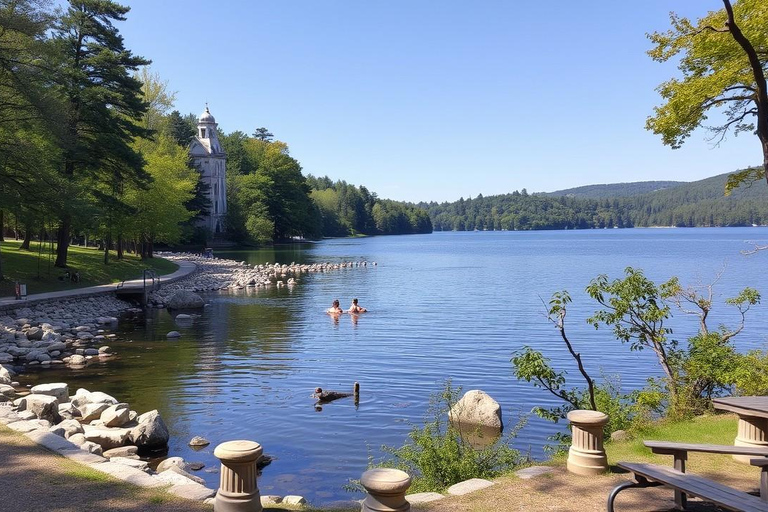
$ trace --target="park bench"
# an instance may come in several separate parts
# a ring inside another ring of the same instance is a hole
[[[671,455],[674,459],[674,468],[654,464],[621,462],[617,466],[633,474],[633,480],[619,485],[609,494],[607,508],[608,512],[613,512],[615,498],[623,489],[665,486],[674,490],[675,503],[677,510],[685,510],[688,494],[714,503],[724,509],[749,512],[768,512],[768,448],[678,443],[662,441],[645,441],[645,446],[650,447],[653,453]],[[685,467],[689,452],[709,453],[754,456],[750,463],[761,468],[760,487],[760,497],[729,487],[699,476],[685,473]]]

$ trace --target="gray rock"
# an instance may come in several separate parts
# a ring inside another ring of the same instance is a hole
[[[99,354],[112,354],[112,350],[111,347],[107,346],[103,346],[98,349]]]
[[[64,437],[68,439],[72,436],[76,434],[81,434],[85,431],[79,421],[72,419],[67,419],[69,420],[64,420],[57,425],[57,427],[64,429],[65,433]]]
[[[168,309],[199,309],[204,307],[205,303],[203,299],[196,293],[186,290],[179,290],[173,294],[167,302]]]
[[[465,427],[478,426],[499,429],[503,428],[501,409],[498,403],[486,393],[480,390],[470,390],[455,404],[451,408],[449,412],[449,420],[460,427]]]
[[[304,497],[297,495],[288,495],[282,498],[282,504],[293,505],[301,505],[306,504],[306,500]]]
[[[126,424],[129,420],[130,410],[128,404],[118,404],[110,406],[101,413],[100,419],[106,427],[120,427]]]
[[[36,430],[46,430],[46,431],[50,428],[51,424],[49,421],[45,420],[35,419],[23,421],[18,421],[7,424],[8,428],[23,433],[30,432]]]
[[[189,462],[188,465],[189,469],[194,471],[198,471],[204,468],[205,464],[201,462],[193,461],[195,462]]]
[[[83,422],[89,422],[95,419],[100,419],[102,413],[111,406],[109,404],[101,403],[88,403],[80,407],[81,418]]]
[[[69,365],[74,366],[81,366],[86,364],[86,360],[84,356],[76,354],[70,357],[69,361]]]
[[[171,331],[167,333],[166,337],[169,338],[177,338],[181,337],[181,334],[177,331]]]
[[[85,356],[97,356],[100,354],[99,353],[98,349],[92,348],[86,348],[84,354],[85,352]]]
[[[101,456],[103,452],[103,448],[99,444],[92,441],[85,440],[82,444],[79,445],[81,450],[83,450],[89,453]]]
[[[117,457],[129,458],[137,455],[138,448],[135,446],[124,446],[122,447],[114,448],[103,452],[103,456],[106,458]]]
[[[56,398],[59,404],[63,404],[69,401],[69,390],[66,383],[52,383],[48,384],[41,384],[31,387],[31,393],[34,394],[52,396]]]
[[[184,471],[188,470],[188,466],[184,459],[180,457],[169,457],[159,463],[156,470],[159,473],[161,473],[168,470],[172,467],[176,467]]]
[[[84,433],[86,440],[93,442],[101,446],[105,451],[113,448],[117,448],[125,445],[128,439],[130,431],[125,429],[92,428],[94,429],[86,429]]]
[[[39,419],[46,420],[54,424],[59,423],[61,418],[58,412],[58,402],[55,397],[46,395],[31,394],[20,399],[18,406],[20,411],[30,411]]]
[[[435,492],[422,492],[420,493],[406,495],[406,500],[412,505],[416,505],[430,502],[442,499],[445,497],[443,495]]]
[[[32,420],[37,418],[35,414],[31,411],[26,410],[24,411],[19,411],[17,415],[19,419],[23,421]]]
[[[70,401],[65,403],[60,403],[58,407],[59,412],[60,416],[64,419],[72,419],[80,416],[80,412]]]
[[[116,463],[135,468],[146,473],[152,472],[151,471],[147,462],[139,460],[133,458],[123,457],[116,457],[112,456],[114,457],[109,458],[110,462]]]
[[[3,396],[7,398],[15,398],[16,394],[15,388],[12,386],[4,384],[0,384],[0,396]]]
[[[529,479],[553,472],[554,468],[550,466],[532,466],[527,468],[522,469],[515,472],[515,475],[522,479]]]
[[[204,438],[199,436],[196,436],[192,438],[188,444],[193,447],[201,447],[210,445],[210,441]]]
[[[487,480],[477,478],[473,478],[453,485],[447,489],[447,493],[451,495],[462,495],[492,486],[494,483]]]
[[[32,327],[26,331],[27,339],[28,339],[32,341],[38,341],[42,339],[44,333],[43,330],[37,327]]]
[[[173,472],[186,478],[201,485],[205,485],[205,480],[199,477],[195,476],[180,468],[178,466],[172,465],[166,470]]]
[[[80,433],[79,434],[75,434],[70,436],[68,439],[70,442],[76,445],[80,446],[87,442],[88,442],[85,437],[84,434]]]
[[[268,507],[271,505],[280,504],[282,500],[282,497],[277,495],[260,495],[260,500],[262,507]]]
[[[137,419],[139,425],[132,430],[130,436],[136,446],[143,447],[161,447],[167,445],[169,438],[169,432],[158,411],[153,410],[139,416]]]
[[[611,433],[611,438],[610,436],[611,441],[616,442],[626,441],[632,438],[631,437],[630,435],[627,431],[623,430],[618,430]]]
[[[12,381],[12,377],[9,371],[5,367],[0,365],[0,384],[3,384],[10,385]]]

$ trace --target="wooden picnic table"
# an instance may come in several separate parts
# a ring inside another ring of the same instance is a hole
[[[744,397],[713,398],[713,404],[716,409],[735,413],[739,416],[737,436],[734,441],[734,446],[755,447],[763,448],[768,447],[768,396],[748,396]],[[734,455],[734,459],[748,464],[750,456]]]

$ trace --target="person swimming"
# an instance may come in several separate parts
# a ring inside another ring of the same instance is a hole
[[[357,298],[354,298],[350,307],[348,310],[349,313],[360,313],[367,312],[367,309],[360,306],[359,306]]]
[[[328,314],[334,315],[343,313],[345,311],[340,307],[340,303],[339,300],[334,300],[331,308],[327,309],[326,312]]]

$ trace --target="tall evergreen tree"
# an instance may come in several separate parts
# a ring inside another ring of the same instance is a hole
[[[122,37],[113,23],[124,20],[129,8],[108,0],[70,0],[69,7],[59,21],[54,34],[61,55],[60,90],[67,104],[66,131],[63,143],[65,162],[63,168],[64,177],[73,182],[89,177],[107,185],[107,190],[120,191],[126,181],[140,186],[147,183],[150,178],[143,168],[143,159],[131,144],[134,138],[148,137],[151,131],[141,125],[141,120],[148,107],[142,97],[140,81],[133,76],[136,71],[150,62],[125,48]],[[57,237],[56,267],[66,267],[73,211],[65,210],[61,215]]]

